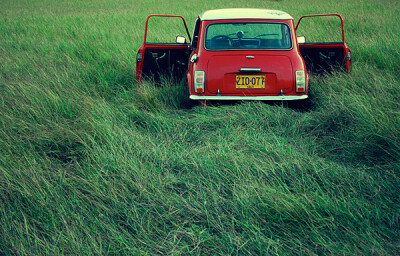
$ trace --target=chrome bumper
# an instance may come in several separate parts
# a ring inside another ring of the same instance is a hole
[[[291,96],[283,96],[285,95],[277,96],[208,96],[190,95],[190,99],[193,100],[257,100],[261,101],[274,100],[298,100],[307,99],[309,95]]]

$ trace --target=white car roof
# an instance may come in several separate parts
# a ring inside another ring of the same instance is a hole
[[[283,20],[294,19],[290,15],[285,12],[277,10],[264,9],[252,8],[231,8],[227,9],[222,9],[210,10],[206,11],[199,15],[200,20],[212,20],[233,19],[272,19]]]

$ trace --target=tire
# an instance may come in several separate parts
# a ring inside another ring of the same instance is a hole
[[[296,101],[288,102],[288,107],[297,111],[302,112],[307,112],[311,111],[314,107],[314,103],[313,103],[312,99],[309,98],[305,99]]]
[[[193,108],[196,104],[195,104],[196,102],[190,99],[189,88],[187,87],[189,87],[188,83],[186,83],[185,90],[185,108],[189,109]]]

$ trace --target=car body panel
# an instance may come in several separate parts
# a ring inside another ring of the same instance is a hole
[[[293,77],[287,77],[287,69],[292,70],[292,65],[289,57],[284,55],[262,54],[259,52],[247,52],[241,54],[219,55],[210,57],[209,59],[206,72],[208,74],[207,81],[206,93],[212,94],[216,94],[218,90],[225,95],[256,95],[279,94],[281,89],[288,93],[292,88]],[[266,75],[266,85],[264,89],[238,89],[235,87],[236,75]],[[247,69],[251,70],[252,69],[260,69],[260,72],[241,72],[240,69]],[[212,70],[218,70],[218,72],[212,72]],[[255,58],[246,58],[249,56],[254,57]]]
[[[277,10],[266,9],[244,8],[229,8],[225,9],[207,10],[199,15],[200,20],[206,21],[207,20],[223,20],[230,19],[228,20],[249,19],[262,19],[267,20],[265,19],[274,20],[289,20],[294,19],[290,15],[285,12]]]
[[[294,33],[291,34],[292,45],[290,49],[275,49],[267,50],[263,49],[231,50],[213,51],[205,48],[204,34],[208,25],[218,23],[227,23],[236,21],[238,20],[224,20],[210,20],[202,21],[199,36],[200,40],[198,48],[192,52],[191,56],[196,55],[199,59],[194,63],[189,63],[188,82],[190,95],[205,96],[246,96],[278,96],[282,94],[296,96],[308,94],[308,89],[307,85],[304,92],[296,93],[294,89],[295,77],[295,70],[305,70],[305,64],[298,50]],[[239,68],[261,68],[261,73],[252,73],[252,75],[261,74],[266,74],[267,84],[266,89],[236,89],[234,85],[235,75],[245,75],[248,73],[239,72]],[[193,74],[195,70],[204,70],[206,74],[205,93],[197,93],[194,89],[194,81]],[[259,22],[282,23],[286,23],[292,32],[294,29],[294,20],[249,19],[243,19],[239,22]],[[269,97],[260,97],[259,100],[267,100]],[[308,83],[308,75],[306,72],[306,80]]]

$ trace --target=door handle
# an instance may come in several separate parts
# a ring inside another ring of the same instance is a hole
[[[164,58],[166,56],[166,52],[162,53],[164,54],[158,57],[158,53],[151,52],[152,56],[155,60],[158,60]]]

